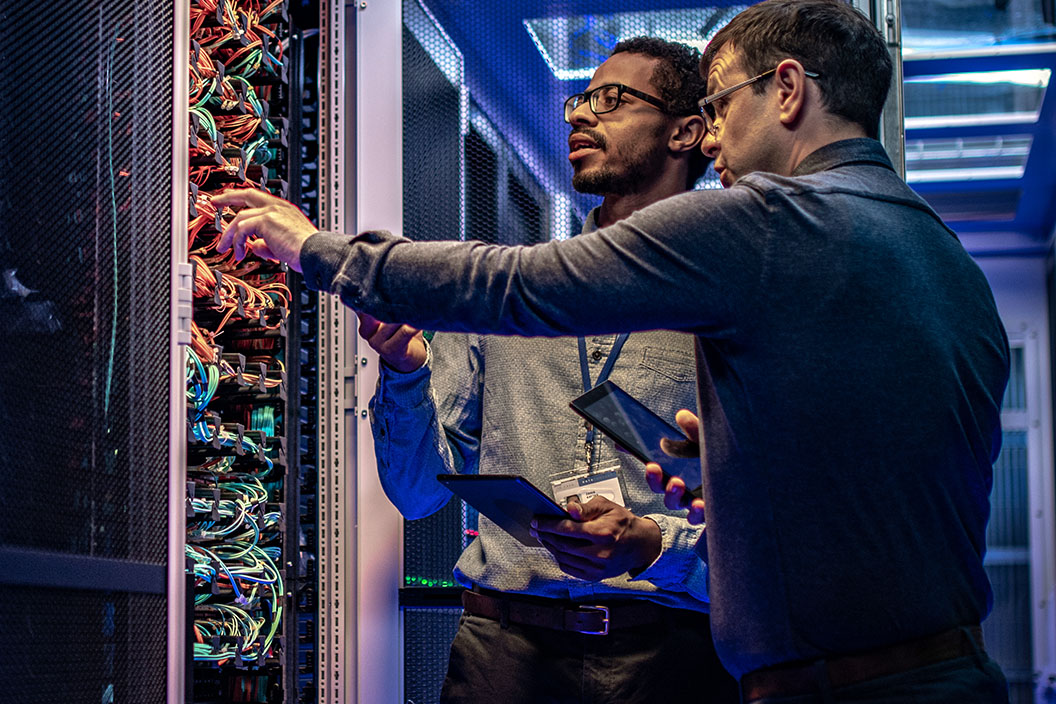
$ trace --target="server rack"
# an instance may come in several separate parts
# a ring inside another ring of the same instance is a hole
[[[21,3],[0,6],[0,53],[8,64],[3,84],[0,226],[0,309],[4,320],[0,372],[0,457],[5,467],[0,489],[0,579],[3,662],[0,684],[11,701],[61,702],[316,701],[315,655],[317,518],[315,469],[316,299],[280,270],[233,271],[220,263],[188,258],[188,221],[207,213],[202,187],[252,180],[301,204],[310,215],[318,211],[318,41],[319,5],[307,2],[290,9],[287,2],[93,2],[53,3],[48,14]],[[187,571],[185,539],[218,555],[225,531],[240,511],[262,536],[275,569],[262,579],[211,558]],[[254,634],[196,631],[194,613],[226,596],[262,625]],[[201,110],[188,115],[188,65],[214,70],[210,88],[221,96],[207,125]],[[224,327],[226,351],[209,345],[222,378],[209,379],[208,364],[187,363],[196,325]],[[241,502],[231,492],[235,469],[253,477],[254,500]],[[246,48],[260,60],[286,55],[255,77],[237,57]],[[199,224],[190,248],[223,225],[221,212]],[[291,290],[265,304],[250,291],[282,283]],[[189,33],[192,10],[198,10],[196,30],[215,29],[209,48]],[[188,188],[188,172],[212,163],[221,167]],[[202,481],[209,460],[234,468]],[[254,131],[268,120],[274,129],[257,142]],[[268,39],[263,46],[247,36],[262,26]],[[259,123],[234,139],[244,116]],[[223,73],[248,79],[224,84]],[[281,361],[282,369],[253,356]]]
[[[219,236],[232,214],[211,204],[211,194],[230,188],[260,188],[300,204],[311,215],[318,207],[317,81],[312,74],[319,42],[306,40],[306,33],[317,37],[318,8],[292,12],[287,0],[197,0],[190,5],[190,190],[188,247],[193,285],[193,311],[187,367],[188,479],[186,489],[189,669],[188,702],[309,702],[317,699],[316,629],[317,615],[317,500],[315,424],[319,396],[317,390],[318,299],[282,266],[250,256],[240,262],[215,251]]]

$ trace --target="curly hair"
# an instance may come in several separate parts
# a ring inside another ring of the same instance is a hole
[[[670,114],[680,116],[700,114],[700,109],[697,101],[705,94],[706,84],[699,71],[701,55],[698,50],[687,45],[658,38],[642,36],[621,41],[613,49],[612,54],[627,53],[642,55],[659,60],[651,77],[651,81],[666,105]],[[689,161],[688,188],[692,188],[703,175],[712,160],[696,148]]]

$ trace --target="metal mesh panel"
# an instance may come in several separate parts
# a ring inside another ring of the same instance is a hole
[[[989,547],[1022,548],[1025,560],[1029,544],[1028,529],[1028,515],[1027,436],[1026,431],[1006,431],[1003,436],[1002,450],[994,466],[993,488],[991,495],[991,518],[987,528],[987,543]]]
[[[994,593],[993,611],[983,624],[987,652],[1002,666],[1010,683],[1013,701],[1029,701],[1029,684],[1032,679],[1030,569],[1028,486],[1028,435],[1026,431],[1006,429],[1003,434],[1002,450],[994,465],[993,486],[991,497],[991,518],[987,528],[987,545],[986,568]],[[1023,383],[1022,347],[1013,347],[1014,370],[1010,387]],[[1016,693],[1022,690],[1028,694],[1027,699],[1016,699]]]
[[[404,28],[403,49],[405,70],[403,92],[405,169],[404,176],[404,234],[415,239],[424,240],[458,238],[461,231],[461,199],[460,176],[461,172],[460,95],[459,87],[452,85],[411,32]]]
[[[471,133],[463,143],[463,127],[466,117],[466,107],[463,101],[463,58],[425,8],[414,0],[404,1],[403,66],[404,235],[417,240],[462,239],[466,237],[464,157],[487,158],[483,149]],[[452,500],[440,511],[426,518],[404,522],[404,586],[416,587],[453,586],[452,568],[462,549],[462,513],[459,500]],[[494,220],[482,220],[473,221],[474,234],[484,239],[494,230]],[[472,205],[480,204],[485,187],[483,183],[479,192],[469,192],[468,202]],[[491,163],[491,184],[496,173],[494,159]],[[479,174],[470,169],[470,179],[480,179]]]
[[[0,686],[5,701],[38,704],[95,704],[111,702],[160,703],[166,702],[166,630],[145,628],[144,624],[165,623],[165,597],[31,588],[0,587],[0,630],[4,635],[3,656],[0,660]]]
[[[404,613],[404,677],[405,681],[404,700],[408,704],[435,704],[439,699],[439,694],[447,669],[449,647],[457,631],[462,609],[423,609],[405,608]]]
[[[1000,664],[1013,689],[1030,688],[1033,672],[1033,661],[1031,648],[1030,564],[1007,564],[1003,565],[987,565],[987,572],[994,590],[994,605],[992,613],[983,623],[984,638],[988,652],[993,659]],[[1031,701],[1029,696],[1021,701]]]
[[[162,563],[165,555],[166,513],[168,330],[170,258],[172,75],[172,5],[90,1],[51,3],[47,13],[28,3],[4,3],[0,20],[0,52],[7,68],[0,77],[0,193],[0,465],[5,469],[0,487],[0,544]]]
[[[405,521],[404,534],[404,562],[405,586],[454,586],[452,569],[463,548],[464,517],[463,502],[453,498],[444,508],[432,515],[422,519]]]

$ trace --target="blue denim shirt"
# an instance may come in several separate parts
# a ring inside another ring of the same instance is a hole
[[[587,433],[584,422],[568,408],[569,401],[583,392],[578,346],[575,338],[545,339],[439,333],[432,340],[426,365],[407,374],[382,366],[377,390],[370,404],[375,453],[383,490],[406,518],[420,518],[441,509],[452,496],[434,477],[442,473],[518,474],[548,493],[552,474],[586,466]],[[682,514],[665,509],[661,496],[651,492],[645,482],[643,465],[631,456],[615,451],[612,442],[597,432],[590,466],[618,469],[626,506],[636,514],[653,520],[661,529],[662,543],[659,558],[632,579],[627,574],[591,583],[562,573],[550,553],[540,547],[526,548],[482,515],[478,535],[461,555],[453,573],[463,586],[479,585],[496,590],[573,600],[644,598],[673,607],[707,612],[707,568],[694,551],[704,528],[689,525]],[[656,330],[629,336],[614,364],[610,378],[665,417],[672,418],[680,408],[695,408],[695,368],[692,335]],[[612,353],[615,335],[587,338],[589,374],[594,381]],[[584,232],[595,230],[596,209],[584,223]]]
[[[807,157],[790,177],[754,172],[724,191],[695,191],[659,202],[610,227],[563,242],[506,248],[473,243],[413,243],[386,233],[370,232],[351,237],[320,232],[308,240],[300,258],[309,286],[339,295],[351,307],[425,328],[528,335],[594,334],[662,328],[694,332],[702,435],[712,627],[719,656],[734,676],[768,665],[876,647],[982,620],[993,601],[983,565],[993,462],[1000,447],[1000,404],[1008,375],[1008,344],[987,280],[948,228],[895,173],[879,142],[857,138],[827,145]]]
[[[439,333],[433,338],[428,364],[407,375],[385,369],[370,405],[379,475],[386,494],[407,518],[429,515],[447,503],[452,494],[433,478],[441,473],[519,474],[548,494],[553,474],[586,465],[586,432],[583,421],[568,408],[568,401],[583,392],[575,338],[542,339]],[[661,529],[662,551],[656,560],[633,578],[626,574],[591,583],[562,573],[550,553],[541,547],[526,547],[481,515],[478,535],[459,557],[454,577],[467,588],[474,583],[497,590],[574,600],[643,598],[676,608],[707,611],[707,568],[694,551],[703,530],[663,506],[662,496],[652,493],[645,482],[642,462],[615,450],[610,441],[599,434],[591,466],[616,469],[620,473],[624,502],[635,514],[654,520]],[[664,416],[673,418],[678,409],[695,407],[693,338],[685,334],[660,331],[630,335],[609,377]],[[611,353],[614,336],[590,336],[586,344],[599,358],[590,360],[592,379]]]

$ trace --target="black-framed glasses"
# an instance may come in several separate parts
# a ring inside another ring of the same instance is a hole
[[[707,132],[713,136],[717,133],[715,125],[716,114],[714,103],[719,100],[742,88],[769,77],[776,72],[777,66],[758,75],[704,97],[698,101],[698,105],[702,108]],[[815,79],[819,77],[819,73],[805,70],[804,74],[809,78]]]
[[[663,112],[667,112],[667,106],[663,101],[656,97],[622,84],[606,84],[585,92],[573,95],[564,102],[564,119],[566,123],[570,123],[573,112],[581,105],[586,102],[595,115],[599,115],[614,111],[619,107],[623,95],[628,94],[638,98],[654,106]]]

